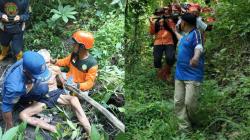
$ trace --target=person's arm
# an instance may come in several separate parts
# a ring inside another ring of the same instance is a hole
[[[12,112],[14,105],[9,102],[13,100],[11,97],[6,97],[4,94],[3,98],[2,109],[3,114],[2,112],[4,122],[5,122],[6,129],[10,129],[9,128],[13,127],[12,114]]]
[[[176,31],[174,31],[175,34],[178,40],[180,40],[183,36],[179,33]]]
[[[88,70],[88,74],[87,72],[85,80],[86,80],[86,81],[82,83],[80,83],[77,85],[79,89],[84,91],[85,90],[90,90],[94,85],[94,84],[96,77],[98,69],[98,68],[97,64],[96,66],[94,66]]]
[[[22,22],[27,22],[25,21],[29,20],[30,16],[29,9],[29,4],[28,0],[26,0],[23,6],[24,6],[24,11],[20,16],[19,14],[20,18],[21,23]]]
[[[150,17],[149,22],[150,22],[149,33],[152,35],[156,34],[155,33],[155,24],[153,18],[154,17]]]
[[[194,46],[195,46],[194,51],[194,55],[190,61],[190,65],[194,67],[198,65],[200,57],[204,50],[203,48],[202,37],[200,31],[195,31],[195,35]]]
[[[5,121],[5,125],[7,130],[11,128],[12,126],[13,128],[12,114],[12,112],[3,112],[3,120]]]
[[[55,63],[55,65],[62,67],[64,67],[69,66],[71,57],[71,54],[65,58],[61,59],[57,59]]]

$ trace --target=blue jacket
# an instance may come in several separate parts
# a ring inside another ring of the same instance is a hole
[[[23,71],[23,61],[21,60],[19,61],[18,61],[9,68],[5,76],[3,84],[2,93],[2,112],[10,112],[12,111],[15,104],[22,98],[23,98],[26,100],[30,99],[33,100],[38,100],[48,92],[48,85],[46,82],[45,84],[39,83],[35,83],[32,89],[29,93],[27,93],[26,88],[26,84],[28,80],[25,75]]]

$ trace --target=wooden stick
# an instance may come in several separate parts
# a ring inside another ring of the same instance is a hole
[[[76,88],[66,84],[64,84],[65,88],[75,93],[77,93],[77,95],[80,99],[84,99],[86,101],[101,112],[103,114],[104,114],[109,121],[120,130],[123,132],[125,132],[125,125],[117,118],[105,108],[93,99],[86,94],[84,93],[82,93],[82,91]]]

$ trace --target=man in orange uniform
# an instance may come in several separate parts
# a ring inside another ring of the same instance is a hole
[[[162,79],[170,81],[171,69],[175,62],[175,52],[176,48],[175,43],[176,38],[174,33],[172,29],[175,27],[175,24],[172,19],[166,18],[162,17],[156,18],[156,19],[153,17],[150,18],[150,33],[151,35],[155,35],[154,47],[153,51],[154,61],[154,67],[158,69],[158,77]],[[161,61],[162,61],[163,53],[165,53],[166,59],[166,63],[167,63],[163,68]],[[161,11],[158,12],[161,13]]]
[[[89,49],[93,48],[94,41],[94,37],[93,36],[90,32],[87,32],[80,30],[73,33],[70,43],[74,48],[72,53],[65,58],[56,60],[52,60],[52,64],[53,63],[58,66],[63,67],[68,67],[69,69],[68,74],[67,72],[66,77],[67,79],[71,77],[73,78],[73,86],[74,86],[83,91],[87,91],[91,89],[94,85],[98,69],[98,65],[96,60],[93,56],[89,54]]]

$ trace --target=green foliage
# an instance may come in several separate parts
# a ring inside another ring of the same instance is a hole
[[[2,129],[0,126],[0,140],[20,140],[24,139],[25,130],[27,126],[27,124],[28,123],[24,122],[20,124],[6,131],[6,132],[2,134]]]
[[[64,8],[61,4],[60,6],[59,4],[58,9],[52,9],[51,12],[53,13],[53,17],[52,15],[51,20],[55,22],[56,21],[61,19],[62,20],[66,23],[68,23],[69,19],[77,20],[76,19],[74,15],[78,13],[78,12],[75,11],[75,8],[69,5],[64,6]]]
[[[249,8],[247,8],[249,1],[219,1],[219,5],[212,5],[216,10],[216,22],[214,25],[214,30],[210,33],[206,33],[206,60],[205,75],[206,79],[202,85],[202,93],[199,101],[200,105],[194,120],[194,131],[190,134],[181,133],[177,131],[177,121],[172,107],[173,103],[173,86],[156,80],[156,75],[152,63],[152,49],[149,47],[152,42],[148,33],[148,24],[147,19],[155,8],[164,5],[165,1],[128,1],[126,11],[125,32],[125,47],[126,67],[125,90],[127,103],[126,104],[126,124],[128,131],[126,135],[128,139],[158,139],[189,140],[197,139],[201,140],[226,139],[242,139],[244,140],[249,138],[249,97],[249,63],[249,34],[249,28],[245,27],[250,24],[246,17],[249,17]],[[143,4],[144,9],[141,8]],[[195,1],[200,2],[200,0]]]

